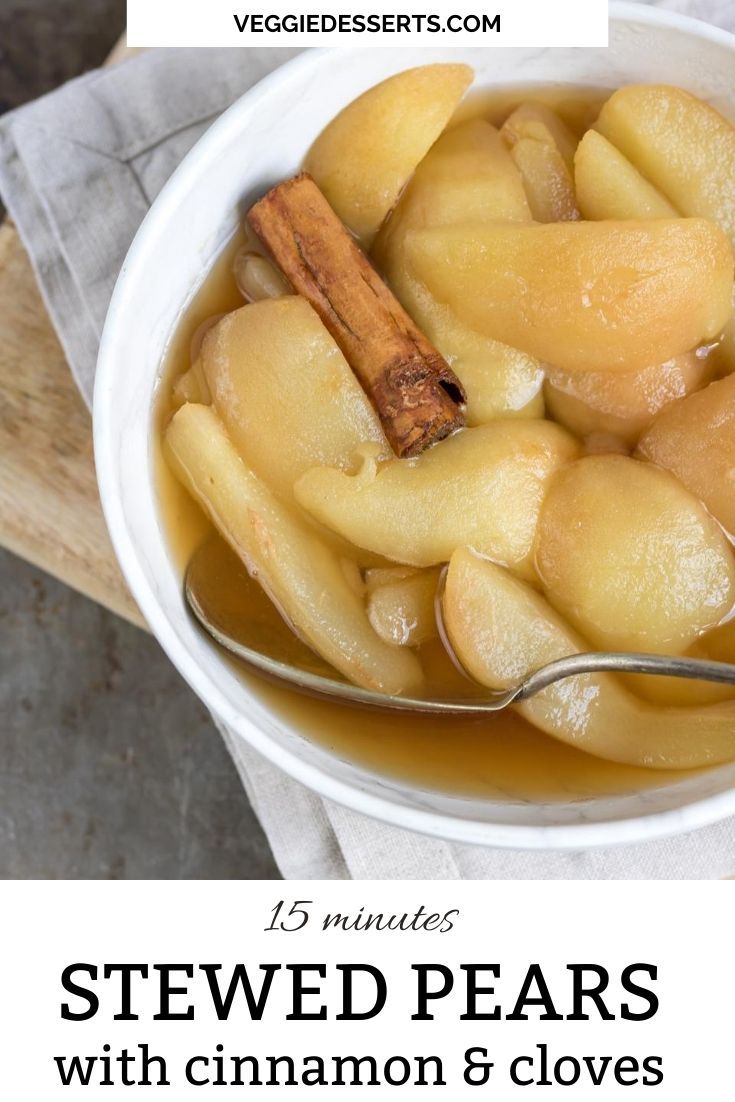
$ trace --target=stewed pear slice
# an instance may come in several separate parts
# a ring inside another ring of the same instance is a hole
[[[343,109],[327,126],[315,141],[306,157],[305,166],[342,220],[368,246],[418,164],[444,129],[473,78],[472,68],[463,64],[431,64],[399,73],[372,87]]]
[[[368,597],[367,606],[368,618],[376,633],[387,642],[404,646],[418,646],[437,636],[435,604],[440,572],[438,568],[412,572],[409,576],[391,579],[373,587]]]
[[[618,149],[600,133],[589,129],[579,143],[574,158],[574,172],[577,202],[584,219],[600,220],[651,219],[676,217],[679,213],[658,189],[654,187]]]
[[[451,308],[468,326],[566,370],[634,370],[678,356],[717,336],[731,315],[734,258],[724,232],[703,218],[647,221],[469,225],[415,231],[407,235],[406,252],[409,269],[437,300]]]
[[[587,456],[561,471],[552,482],[542,508],[537,532],[536,559],[539,575],[549,600],[590,642],[601,649],[681,654],[701,633],[718,625],[735,605],[735,559],[721,528],[692,494],[667,471],[622,455]]]
[[[442,134],[417,167],[392,214],[377,237],[373,252],[380,263],[390,259],[395,242],[400,240],[408,230],[476,221],[531,221],[531,215],[521,178],[496,128],[484,120],[476,118],[457,124]]]
[[[297,633],[334,667],[358,685],[392,694],[417,690],[423,677],[419,662],[409,650],[386,644],[370,626],[361,596],[354,589],[339,557],[287,506],[280,501],[242,460],[213,407],[186,403],[175,414],[166,431],[166,450],[176,473],[269,596],[294,627]]]
[[[575,157],[575,175],[578,200],[584,217],[595,219],[643,219],[670,218],[678,213],[674,205],[606,138],[595,130],[590,130],[581,141]],[[735,247],[735,236],[730,216],[735,204],[735,182],[728,176],[727,187],[730,191],[730,198],[721,194],[717,203],[724,203],[725,217],[717,204],[711,208],[683,199],[680,213],[691,216],[705,212],[729,234],[731,246]],[[722,337],[712,356],[712,362],[722,373],[735,370],[735,315],[731,314],[723,327]],[[695,174],[701,166],[701,155],[691,146],[692,170]],[[712,110],[698,101],[693,101],[708,112]],[[684,102],[689,103],[693,98],[684,93]],[[656,178],[662,188],[664,179]],[[729,131],[735,132],[729,124],[725,124]]]
[[[559,682],[517,706],[517,710],[532,724],[554,737],[603,759],[656,769],[690,769],[735,759],[735,701],[699,707],[656,707],[629,694],[611,674],[587,674]],[[457,549],[450,562],[443,599],[443,620],[450,642],[461,663],[476,680],[493,690],[510,689],[532,672],[551,661],[590,649],[540,594],[502,568],[465,549]]]
[[[501,134],[522,177],[533,218],[541,222],[572,220],[580,218],[575,195],[572,171],[574,151],[576,143],[574,136],[558,115],[544,104],[526,103],[519,106],[502,125]]]
[[[419,165],[393,213],[379,235],[373,251],[395,294],[463,382],[468,396],[466,415],[468,425],[478,425],[502,416],[539,417],[543,415],[542,370],[535,358],[470,329],[448,308],[435,300],[407,268],[404,245],[407,232],[419,228],[454,224],[471,219],[482,221],[530,221],[531,217],[521,179],[496,129],[481,119],[471,119],[445,132]]]
[[[544,413],[543,386],[544,375],[542,366],[536,358],[519,349],[495,340],[466,325],[452,310],[433,299],[423,287],[408,280],[402,283],[404,304],[434,345],[445,356],[467,391],[466,422],[469,426],[479,426],[501,418],[542,418]]]
[[[735,538],[735,373],[711,383],[704,389],[663,409],[639,442],[639,455],[674,473],[689,490],[700,499],[731,536]]]
[[[504,138],[509,145],[521,138],[526,137],[541,141],[550,139],[556,147],[564,163],[570,171],[573,167],[574,156],[577,144],[577,139],[571,128],[562,118],[560,113],[550,106],[539,101],[528,101],[519,105],[508,117],[503,125],[502,131]]]
[[[464,385],[467,394],[466,421],[469,426],[483,425],[498,418],[541,418],[544,412],[543,393],[544,372],[538,360],[522,351],[492,339],[469,327],[447,306],[436,301],[426,288],[413,277],[405,266],[402,250],[397,246],[394,255],[397,261],[388,268],[389,282],[400,301],[435,347],[440,351]]]
[[[214,405],[238,451],[269,487],[286,498],[291,498],[293,483],[305,470],[322,463],[346,468],[356,447],[370,441],[389,454],[389,449],[374,409],[345,358],[311,306],[300,296],[291,295],[249,304],[223,317],[205,336],[200,357]]]
[[[413,460],[394,460],[381,464],[367,455],[356,475],[325,466],[312,469],[300,478],[293,489],[298,502],[320,522],[358,546],[400,563],[423,567],[445,563],[457,546],[467,544],[527,577],[534,577],[532,550],[539,511],[550,477],[578,454],[578,445],[564,430],[550,422],[509,420],[463,430]]]
[[[595,128],[626,156],[647,179],[683,214],[707,218],[718,223],[735,244],[735,127],[710,105],[681,88],[667,85],[640,84],[625,86],[614,93],[603,106]]]
[[[548,369],[544,392],[548,409],[555,420],[581,437],[589,437],[596,434],[614,437],[632,447],[662,409],[670,403],[685,396],[700,387],[712,373],[708,355],[688,353],[661,364],[635,371],[568,372],[552,367]]]
[[[626,86],[614,93],[602,108],[595,127],[622,151],[650,182],[658,188],[683,215],[709,218],[723,228],[735,250],[735,127],[712,106],[681,88],[675,86],[642,84]],[[716,356],[725,371],[735,370],[735,317],[731,316],[721,328],[726,331]]]

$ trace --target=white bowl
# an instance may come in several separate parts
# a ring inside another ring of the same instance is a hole
[[[662,785],[654,790],[559,803],[506,802],[460,798],[394,780],[337,757],[278,716],[232,670],[189,619],[182,599],[181,576],[169,555],[155,493],[152,411],[165,348],[187,301],[235,229],[242,210],[273,183],[297,170],[313,139],[337,111],[368,87],[402,69],[439,60],[466,61],[476,69],[476,87],[551,82],[612,87],[639,81],[679,83],[722,107],[735,102],[735,38],[708,25],[633,4],[612,4],[609,48],[471,49],[365,48],[307,51],[262,81],[229,109],[195,146],[160,194],[138,232],[118,280],[103,335],[95,391],[95,452],[103,505],[117,555],[136,601],[166,653],[203,702],[230,728],[284,771],[328,798],[396,825],[459,841],[496,846],[562,848],[630,842],[690,829],[735,813],[735,764]]]

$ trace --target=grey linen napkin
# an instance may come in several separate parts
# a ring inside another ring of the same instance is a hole
[[[83,397],[91,403],[97,347],[115,279],[138,225],[166,179],[208,124],[241,93],[296,51],[273,49],[176,49],[152,51],[109,70],[90,73],[0,121],[0,192],[31,257],[44,297]],[[532,853],[455,845],[387,826],[323,800],[280,772],[228,730],[219,726],[284,877],[315,879],[692,879],[724,876],[735,872],[735,820],[673,839],[616,849],[561,853]],[[735,26],[731,0],[713,0],[707,5],[709,18]]]

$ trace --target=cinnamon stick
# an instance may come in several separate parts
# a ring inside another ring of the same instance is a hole
[[[390,445],[399,457],[413,457],[464,424],[463,404],[466,398],[461,382],[395,298],[330,206],[310,175],[303,173],[274,187],[248,212],[248,222],[296,291],[311,303],[340,348],[377,410]]]

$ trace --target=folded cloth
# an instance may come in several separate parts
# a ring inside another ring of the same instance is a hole
[[[296,51],[273,49],[175,49],[151,51],[114,68],[87,75],[0,120],[0,192],[30,254],[48,308],[83,396],[90,404],[97,349],[109,299],[128,246],[146,210],[178,162],[211,121],[240,94]],[[219,725],[248,795],[268,837],[283,877],[317,879],[578,879],[692,879],[724,876],[735,872],[735,820],[672,839],[629,847],[569,853],[533,853],[454,845],[384,825],[325,801],[280,772],[231,732]],[[702,0],[696,10],[735,28],[731,0]],[[681,0],[660,6],[685,8]]]

